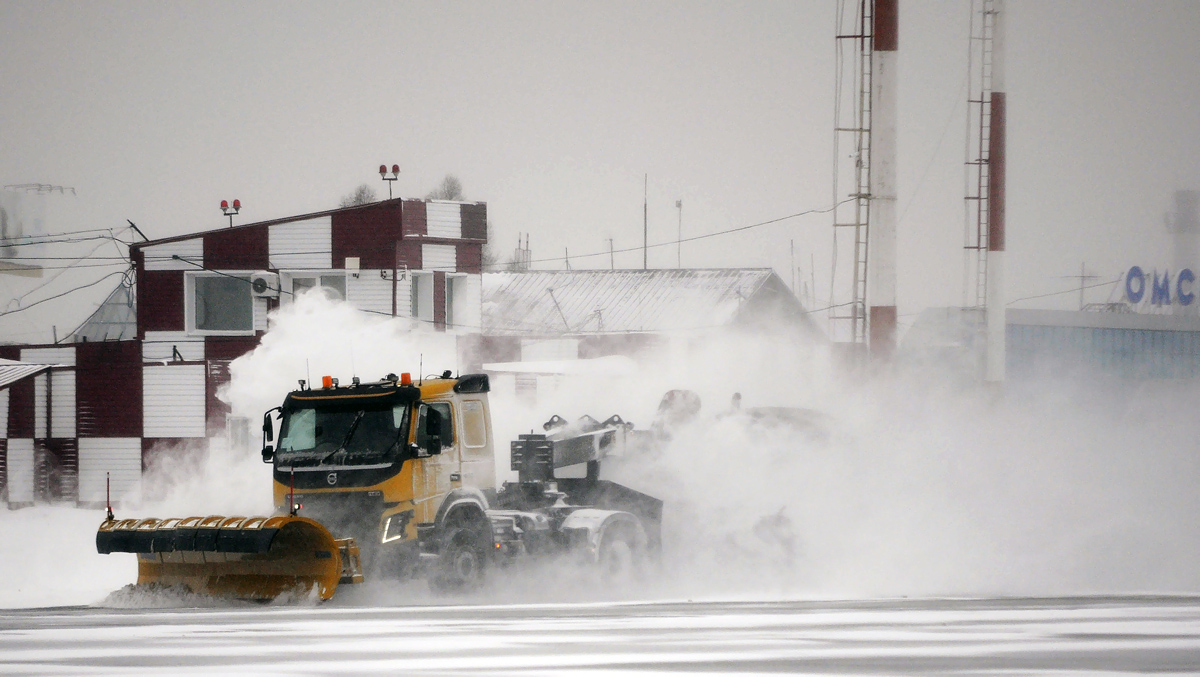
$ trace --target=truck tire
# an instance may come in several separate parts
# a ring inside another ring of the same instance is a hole
[[[438,589],[447,590],[454,590],[477,586],[482,582],[489,554],[484,541],[480,536],[479,530],[466,527],[452,527],[446,534],[441,546],[437,568],[433,582]]]
[[[642,554],[633,535],[622,529],[617,529],[605,534],[597,553],[597,564],[600,575],[603,579],[613,582],[623,582],[631,580],[640,573]]]

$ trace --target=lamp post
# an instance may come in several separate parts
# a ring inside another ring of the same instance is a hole
[[[234,199],[231,206],[227,200],[222,200],[220,205],[223,215],[227,216],[229,220],[229,227],[232,227],[232,220],[234,215],[240,212],[241,205],[240,200]]]
[[[678,211],[678,226],[677,249],[677,268],[681,268],[681,256],[682,234],[682,200],[677,200],[675,205]]]
[[[381,179],[388,183],[389,193],[389,200],[392,199],[392,182],[394,182],[398,179],[399,169],[398,165],[393,164],[391,170],[391,175],[389,178],[386,165],[380,165],[379,170],[381,177]]]

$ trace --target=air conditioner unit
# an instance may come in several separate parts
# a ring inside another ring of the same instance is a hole
[[[278,273],[266,272],[255,272],[251,277],[251,288],[253,297],[262,297],[277,298],[280,294],[280,282]]]

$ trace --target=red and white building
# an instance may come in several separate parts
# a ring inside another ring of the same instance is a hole
[[[134,294],[119,288],[96,316],[66,343],[47,346],[0,346],[0,358],[50,367],[0,390],[0,491],[11,507],[42,500],[62,500],[93,504],[104,501],[106,472],[111,474],[114,496],[137,489],[155,450],[225,434],[229,409],[215,394],[229,380],[229,362],[255,348],[267,327],[267,313],[313,285],[327,287],[365,311],[424,320],[443,330],[462,327],[479,332],[482,254],[487,232],[486,204],[398,199],[141,243],[130,246],[135,278]],[[135,305],[124,321],[110,312],[121,293]]]

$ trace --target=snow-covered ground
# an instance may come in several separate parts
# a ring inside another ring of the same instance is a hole
[[[436,674],[726,674],[802,673],[853,674],[1069,674],[1194,673],[1200,670],[1200,598],[1107,598],[842,602],[698,603],[685,602],[399,607],[242,607],[219,609],[123,610],[96,608],[62,608],[0,612],[0,673],[47,674],[382,674],[405,675]]]
[[[135,581],[137,565],[134,555],[110,556],[97,554],[94,535],[104,519],[104,509],[89,510],[66,507],[39,506],[34,508],[12,511],[0,509],[0,541],[5,545],[0,552],[0,580],[5,581],[0,593],[0,608],[9,608],[91,604],[104,599],[110,592]]]

